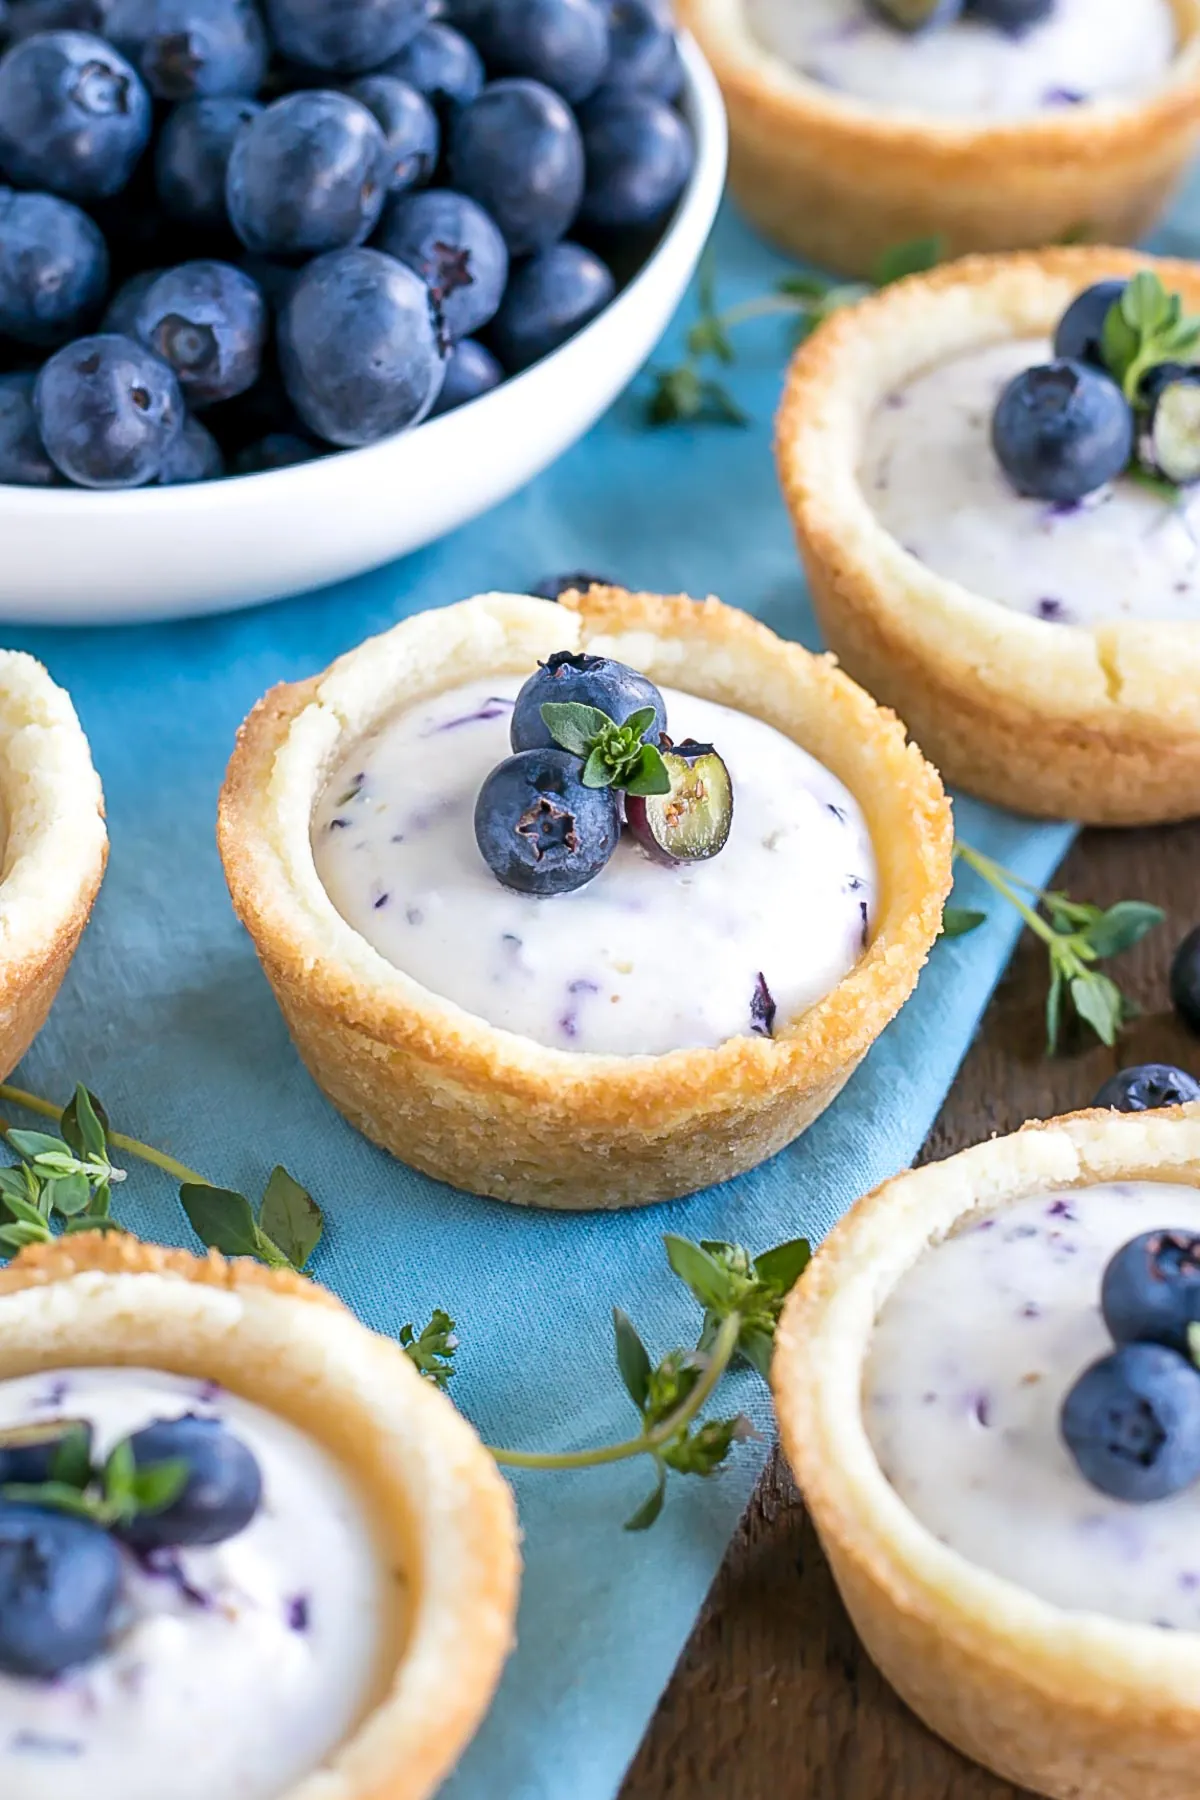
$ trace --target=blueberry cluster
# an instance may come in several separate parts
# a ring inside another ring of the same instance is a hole
[[[1047,18],[1054,9],[1055,0],[870,0],[876,11],[887,21],[910,33],[943,27],[965,16],[991,24],[1008,33],[1018,35]]]
[[[252,1452],[218,1420],[190,1416],[154,1421],[125,1440],[100,1471],[92,1466],[90,1426],[84,1421],[62,1420],[0,1432],[0,1673],[46,1679],[99,1655],[110,1636],[121,1598],[122,1564],[119,1543],[141,1559],[180,1547],[220,1543],[243,1530],[258,1511],[262,1496],[262,1474]],[[154,1472],[175,1476],[158,1500],[154,1500]]]
[[[473,822],[479,851],[500,883],[519,892],[546,897],[568,893],[590,882],[608,863],[626,826],[653,855],[670,862],[705,860],[723,848],[731,826],[733,797],[728,770],[712,746],[686,741],[677,745],[666,735],[667,713],[661,693],[648,678],[628,666],[602,656],[556,652],[522,686],[514,706],[509,738],[514,751],[489,774],[478,795]]]
[[[386,437],[479,396],[556,348],[600,311],[646,254],[693,168],[692,136],[676,107],[683,71],[665,0],[264,0],[173,0],[13,0],[0,13],[0,231],[0,482],[110,489],[272,469]]]

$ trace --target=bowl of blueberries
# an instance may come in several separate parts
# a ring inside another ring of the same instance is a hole
[[[705,61],[656,0],[106,0],[0,0],[0,616],[10,621],[109,622],[196,614],[254,604],[361,572],[431,541],[509,495],[580,437],[631,379],[660,338],[698,262],[722,193],[726,147],[722,101]]]

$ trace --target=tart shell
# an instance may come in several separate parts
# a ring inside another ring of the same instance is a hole
[[[938,235],[951,255],[1016,249],[1078,238],[1101,242],[1133,242],[1151,227],[1183,174],[1200,130],[1200,0],[1174,0],[1181,46],[1167,79],[1145,99],[1065,107],[1026,119],[981,125],[871,107],[806,78],[757,42],[746,19],[745,0],[681,0],[680,13],[704,50],[722,88],[730,124],[730,184],[742,210],[766,236],[795,254],[844,273],[868,277],[881,253],[916,239]]]
[[[1109,826],[1166,822],[1200,813],[1200,625],[1131,618],[1082,627],[1030,618],[934,572],[900,544],[877,519],[859,483],[857,469],[868,420],[885,395],[938,361],[1016,336],[1045,336],[1077,292],[1099,280],[1153,268],[1190,310],[1200,309],[1200,270],[1193,264],[1098,248],[1066,248],[1010,257],[972,258],[908,279],[833,317],[797,353],[789,370],[776,428],[777,467],[824,638],[851,674],[899,714],[949,782],[1019,812]]]
[[[381,1550],[403,1583],[405,1618],[394,1633],[395,1668],[381,1671],[379,1693],[350,1737],[278,1800],[427,1800],[452,1768],[487,1710],[513,1637],[519,1578],[518,1534],[512,1494],[474,1432],[446,1398],[420,1376],[398,1345],[370,1332],[334,1297],[301,1276],[210,1253],[203,1259],[141,1243],[125,1235],[82,1234],[24,1250],[0,1275],[0,1379],[68,1366],[129,1365],[210,1379],[288,1419],[332,1452],[352,1477],[375,1520]]]
[[[829,1104],[913,987],[935,936],[950,878],[951,824],[941,784],[896,722],[832,665],[721,603],[595,588],[556,605],[524,596],[488,595],[406,621],[307,682],[273,689],[243,725],[221,797],[218,838],[235,909],[246,925],[302,1057],[319,1085],[354,1125],[402,1160],[460,1188],[508,1201],[573,1209],[637,1205],[677,1196],[739,1174],[790,1143]],[[316,875],[309,838],[311,814],[328,774],[353,743],[401,705],[478,676],[509,670],[525,673],[554,649],[584,648],[629,662],[654,679],[755,714],[794,739],[842,778],[864,810],[880,869],[881,905],[872,941],[858,964],[831,993],[770,1038],[736,1037],[715,1048],[622,1058],[556,1051],[492,1026],[435,996],[388,963],[339,917]]]
[[[1125,1115],[1093,1111],[1038,1124],[895,1178],[862,1200],[831,1235],[787,1303],[778,1332],[771,1376],[783,1443],[851,1617],[873,1662],[929,1728],[1004,1778],[1058,1800],[1190,1800],[1196,1791],[1196,1746],[1200,1736],[1200,1633],[1170,1632],[1055,1606],[972,1563],[934,1537],[908,1510],[879,1467],[864,1427],[860,1386],[875,1320],[892,1291],[924,1251],[975,1209],[992,1209],[1040,1190],[1135,1179],[1200,1185],[1200,1104],[1161,1112]]]
[[[21,1059],[44,1022],[85,927],[104,872],[108,849],[102,793],[86,740],[70,700],[35,659],[21,652],[0,651],[0,974],[0,1077],[8,1074]]]

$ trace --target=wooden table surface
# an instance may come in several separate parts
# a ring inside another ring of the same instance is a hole
[[[885,1686],[857,1642],[790,1476],[776,1453],[771,1459],[623,1788],[621,1800],[1019,1800],[1021,1791],[970,1764],[926,1731]],[[1052,1062],[1041,1057],[1045,956],[1026,934],[922,1153],[922,1160],[939,1158],[1021,1123],[1086,1105],[1107,1075],[1127,1063],[1173,1061],[1200,1075],[1200,1045],[1173,1019],[1166,994],[1167,967],[1176,942],[1200,917],[1200,828],[1199,824],[1153,831],[1086,833],[1077,841],[1056,882],[1078,898],[1109,904],[1120,898],[1150,899],[1167,909],[1167,922],[1120,961],[1118,978],[1143,1011],[1113,1052],[1096,1045]],[[955,953],[969,954],[967,938]]]

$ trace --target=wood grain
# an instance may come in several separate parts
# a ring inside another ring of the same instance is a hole
[[[790,1476],[777,1454],[765,1472],[621,1793],[624,1800],[1020,1800],[1020,1791],[971,1765],[928,1733],[889,1691],[857,1644]],[[1120,961],[1120,983],[1144,1010],[1113,1053],[1094,1042],[1050,1063],[1041,1057],[1046,961],[1041,947],[1025,936],[925,1147],[920,1160],[943,1157],[990,1134],[1008,1132],[1030,1117],[1047,1116],[1087,1104],[1106,1075],[1131,1062],[1176,1062],[1200,1075],[1200,1047],[1169,1011],[1166,984],[1170,956],[1181,935],[1200,920],[1200,824],[1166,830],[1088,833],[1077,842],[1057,882],[1075,896],[1103,903],[1134,897],[1156,901],[1169,913],[1166,924]],[[940,954],[970,954],[968,938]]]

